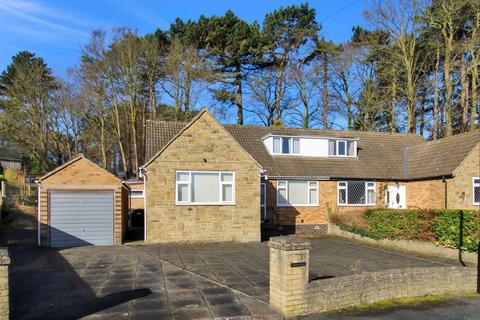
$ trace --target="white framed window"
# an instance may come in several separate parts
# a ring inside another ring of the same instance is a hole
[[[282,137],[273,137],[273,153],[276,154],[300,154],[300,139],[298,138]]]
[[[131,198],[142,198],[144,197],[144,193],[143,190],[131,190],[130,192]]]
[[[472,180],[472,194],[473,204],[476,205],[480,205],[480,177],[473,177]]]
[[[341,206],[375,205],[376,201],[376,186],[375,182],[367,181],[339,181],[337,187],[338,192],[337,203],[340,207]]]
[[[329,156],[346,157],[356,157],[357,155],[356,151],[357,149],[357,141],[353,140],[335,140],[331,139],[330,141],[329,139],[329,149],[328,147]]]
[[[318,206],[318,181],[289,180],[279,180],[277,183],[277,206]]]
[[[231,205],[235,204],[235,172],[199,171],[176,171],[176,184],[175,201],[177,205]]]

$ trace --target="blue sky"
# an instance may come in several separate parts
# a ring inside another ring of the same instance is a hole
[[[152,32],[157,28],[167,29],[176,17],[196,19],[200,15],[221,15],[230,8],[240,17],[248,21],[262,21],[266,13],[282,6],[302,3],[306,1],[266,0],[189,0],[98,0],[94,1],[90,0],[0,0],[0,72],[11,62],[11,57],[21,50],[28,50],[44,58],[57,76],[63,76],[68,68],[78,63],[80,54],[80,48],[88,41],[90,32],[95,29],[103,29],[108,31],[115,27],[129,27],[136,30],[141,34]],[[366,7],[367,0],[318,0],[309,2],[310,7],[316,8],[317,19],[323,26],[323,34],[326,39],[339,43],[350,39],[352,26],[365,24],[362,14]]]

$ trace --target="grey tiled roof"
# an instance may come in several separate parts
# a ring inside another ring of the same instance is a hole
[[[439,176],[437,172],[441,171],[443,175],[448,175],[452,173],[474,144],[474,134],[465,135],[470,142],[464,144],[463,151],[451,159],[447,157],[440,157],[439,163],[446,163],[440,171],[431,169],[428,163],[422,163],[426,155],[432,152],[422,152],[423,147],[437,149],[436,145],[442,145],[444,140],[448,142],[451,138],[439,140],[435,143],[427,142],[418,135],[410,134],[386,133],[358,131],[344,131],[309,129],[280,128],[253,126],[245,126],[223,125],[252,157],[266,170],[266,174],[270,176],[287,177],[319,177],[365,179],[396,179],[401,180]],[[334,137],[353,138],[358,139],[358,158],[350,158],[283,156],[271,155],[263,143],[262,138],[269,134],[277,135]],[[148,121],[146,136],[146,159],[150,159],[180,131],[188,123],[158,121]],[[410,170],[406,173],[404,164],[408,163]]]
[[[470,132],[455,135],[441,139],[427,142],[407,148],[404,155],[406,160],[405,173],[408,178],[424,178],[438,176],[450,176],[458,166],[480,140],[480,130],[475,130]],[[480,168],[480,159],[478,159],[479,165]]]
[[[17,161],[21,161],[22,159],[20,152],[14,149],[5,147],[0,147],[0,159],[2,160]]]

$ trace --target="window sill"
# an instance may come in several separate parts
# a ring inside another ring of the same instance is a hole
[[[234,206],[237,204],[233,203],[175,203],[175,206]]]
[[[298,207],[317,207],[320,205],[316,204],[287,204],[281,205],[283,204],[278,204],[275,206],[280,207],[289,208]]]
[[[337,203],[337,206],[342,207],[376,207],[376,204],[341,204]]]

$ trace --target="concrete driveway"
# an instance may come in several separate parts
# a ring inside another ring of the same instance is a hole
[[[232,319],[274,319],[280,317],[268,307],[268,248],[266,243],[250,244],[239,244],[233,243],[194,245],[170,245],[83,247],[59,250],[35,247],[36,233],[35,229],[18,229],[0,232],[0,244],[9,247],[12,259],[11,272],[11,299],[13,319],[76,319],[80,318],[97,319]],[[353,273],[392,268],[447,265],[452,262],[424,258],[373,248],[353,242],[329,237],[311,239],[311,278],[339,276]]]

